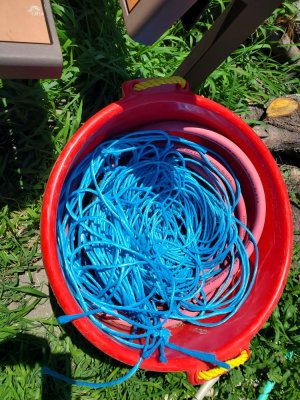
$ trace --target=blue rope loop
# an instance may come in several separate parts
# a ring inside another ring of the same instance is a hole
[[[216,359],[214,354],[205,353],[178,346],[171,342],[170,331],[163,326],[172,319],[201,326],[211,327],[222,324],[235,314],[249,295],[256,276],[258,261],[258,252],[254,237],[249,230],[234,214],[241,194],[239,183],[227,162],[209,149],[187,140],[158,130],[130,133],[105,141],[79,163],[67,177],[61,193],[57,217],[58,249],[62,271],[70,291],[82,309],[82,314],[60,316],[57,321],[62,324],[86,316],[100,329],[121,343],[141,351],[141,360],[151,357],[157,349],[160,362],[167,362],[165,347],[170,348],[215,365],[229,369],[228,364]],[[236,190],[206,156],[211,155],[224,165],[234,178]],[[227,271],[226,278],[211,292],[207,293],[207,285],[223,272]],[[247,253],[248,242],[253,242],[256,257],[254,265],[250,265]],[[197,157],[175,149],[179,146],[197,153]],[[122,327],[122,331],[107,323],[107,316]],[[247,234],[245,238],[238,236],[241,225]]]

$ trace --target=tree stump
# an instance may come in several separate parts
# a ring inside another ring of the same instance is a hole
[[[263,124],[253,128],[256,133],[260,136],[269,149],[274,152],[283,152],[287,154],[300,154],[300,95],[295,94],[272,100],[267,106],[265,117],[263,120]]]

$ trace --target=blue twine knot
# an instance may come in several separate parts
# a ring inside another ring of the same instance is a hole
[[[153,332],[153,337],[158,337],[162,338],[165,342],[168,342],[169,338],[171,335],[170,331],[167,329],[158,329]]]
[[[160,338],[159,343],[159,361],[165,363],[167,362],[167,359],[165,355],[165,349],[166,345],[169,341],[169,339],[171,335],[170,331],[167,329],[160,329],[154,331],[153,336],[156,337]]]

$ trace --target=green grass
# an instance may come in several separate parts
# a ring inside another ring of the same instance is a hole
[[[34,277],[34,272],[42,266],[39,241],[39,223],[42,198],[46,182],[54,162],[68,140],[86,119],[104,106],[120,97],[120,85],[124,80],[137,77],[170,76],[212,22],[223,3],[216,0],[203,21],[187,34],[178,23],[151,47],[142,46],[132,41],[125,33],[117,0],[93,1],[62,0],[52,2],[58,32],[64,56],[64,68],[62,78],[58,80],[30,81],[3,80],[0,84],[0,339],[0,398],[5,400],[30,399],[137,399],[163,399],[169,394],[169,400],[192,398],[196,391],[187,381],[185,374],[162,374],[140,371],[124,384],[107,389],[95,391],[80,387],[71,387],[61,382],[41,377],[41,366],[45,365],[74,377],[94,381],[108,380],[119,377],[128,371],[127,367],[102,354],[83,339],[70,327],[65,331],[57,325],[55,318],[32,317],[30,313],[45,301],[45,296]],[[300,236],[296,235],[293,265],[286,288],[278,306],[266,325],[251,343],[252,358],[242,367],[221,378],[214,388],[214,399],[256,399],[261,381],[271,379],[277,382],[269,400],[280,399],[295,400],[300,398],[299,355],[300,332],[299,327],[299,286]],[[238,113],[244,112],[249,105],[264,105],[270,98],[298,91],[297,68],[292,62],[283,64],[272,58],[268,32],[273,29],[276,16],[294,13],[290,0],[279,10],[214,72],[200,85],[198,92],[219,102]],[[288,362],[284,356],[291,349],[295,350],[295,357]],[[21,278],[25,273],[29,283],[23,284]],[[299,199],[299,192],[291,194]]]

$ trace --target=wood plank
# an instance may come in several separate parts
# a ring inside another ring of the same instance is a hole
[[[141,1],[139,0],[126,0],[128,11],[131,12],[134,7]]]
[[[51,44],[51,39],[49,33],[42,0],[0,0],[0,41],[3,42]]]
[[[0,0],[0,79],[46,79],[53,78],[57,79],[61,76],[63,60],[59,41],[57,35],[51,7],[50,0]]]

